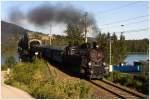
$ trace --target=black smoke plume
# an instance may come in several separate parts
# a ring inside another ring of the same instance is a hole
[[[22,23],[22,22],[25,18],[24,14],[21,12],[21,10],[15,8],[10,12],[9,17],[10,21],[16,24],[18,24]]]
[[[49,25],[49,24],[54,22],[55,23],[63,23],[65,24],[79,27],[82,30],[84,30],[85,24],[85,12],[81,10],[75,8],[71,6],[61,6],[57,7],[59,6],[49,5],[41,5],[41,6],[31,9],[26,15],[27,20],[31,23],[39,27],[47,25]],[[97,30],[96,24],[94,18],[88,13],[86,17],[86,21],[87,27],[91,27],[89,28],[91,29]]]

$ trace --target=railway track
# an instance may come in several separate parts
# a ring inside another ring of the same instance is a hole
[[[101,88],[106,91],[118,97],[118,98],[125,99],[146,99],[149,97],[145,95],[135,91],[129,89],[121,86],[119,85],[117,85],[109,81],[105,80],[92,80],[88,82],[93,83],[91,84],[95,85],[100,88]]]
[[[130,89],[117,84],[115,84],[109,81],[102,79],[104,80],[91,80],[87,82],[89,82],[96,86],[97,87],[98,87],[102,90],[107,92],[108,93],[107,95],[111,94],[112,95],[116,98],[127,99],[146,99],[149,97],[145,95],[133,90],[130,90]],[[49,63],[47,63],[49,71],[49,73],[53,73],[51,72],[52,68],[51,70]],[[107,98],[106,95],[105,97]]]

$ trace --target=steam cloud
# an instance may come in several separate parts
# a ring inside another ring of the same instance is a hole
[[[23,21],[25,17],[23,13],[18,9],[14,9],[14,11],[13,9],[9,16],[9,19],[13,22],[17,24],[23,23],[21,22]]]
[[[59,6],[61,7],[50,5],[42,5],[40,6],[30,10],[26,15],[27,16],[25,16],[28,21],[36,26],[40,27],[43,26],[48,25],[52,22],[60,24],[58,23],[64,23],[68,25],[77,26],[81,29],[83,30],[84,28],[85,20],[84,18],[85,12],[78,9],[76,9],[70,6],[63,7]],[[96,30],[97,30],[96,23],[95,24],[95,19],[88,13],[86,21],[87,27],[91,27],[91,29]],[[19,10],[18,12],[17,10],[12,12],[10,17],[12,21],[20,20],[20,19],[24,17],[21,15],[25,15],[26,14],[21,14]],[[20,18],[19,16],[20,14]]]

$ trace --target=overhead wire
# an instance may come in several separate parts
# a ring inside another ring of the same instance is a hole
[[[124,23],[126,24],[120,24],[120,27],[122,25],[126,26],[127,24],[129,26],[135,24],[145,22],[149,21],[145,19],[145,20],[138,21],[134,22]],[[109,28],[111,27],[118,26],[116,25],[112,25],[114,26],[110,25],[109,24]],[[101,29],[104,29],[104,27],[101,27]],[[117,22],[116,24],[118,24]]]
[[[111,12],[117,10],[119,10],[126,7],[137,4],[138,3],[140,3],[140,1],[135,1],[133,2],[128,4],[120,7],[114,8],[107,10],[101,12],[103,12],[108,13],[106,12]],[[107,25],[119,23],[123,21],[127,21],[134,20],[140,18],[142,18],[148,16],[148,14],[140,16],[137,16],[135,17],[122,20],[112,22],[104,24],[102,25]]]
[[[127,33],[133,32],[137,32],[144,31],[148,31],[148,26],[147,28],[137,29],[130,30],[118,32],[114,32],[116,33],[120,33],[123,32],[124,33],[129,32]]]
[[[146,17],[150,15],[147,14],[145,15],[139,16],[126,19],[122,20],[116,21],[110,23],[104,24],[102,25],[107,25],[119,23],[125,21],[135,20],[136,19]]]
[[[123,8],[125,8],[129,6],[134,5],[140,2],[138,1],[134,2],[133,2],[126,5],[124,5],[120,7],[110,9],[103,11],[98,12],[101,13],[105,13],[103,14],[109,13],[114,11],[119,10]]]
[[[101,25],[103,26],[107,25],[108,28],[108,25],[112,25],[117,24],[122,22],[126,22],[125,23],[126,24],[122,24],[123,25],[131,25],[139,23],[145,22],[148,20],[143,20],[134,22],[130,22],[131,21],[137,20],[137,19],[146,17],[150,16],[147,14],[146,15],[138,16],[134,17],[121,20],[115,21]],[[102,13],[104,12],[106,14],[107,13],[113,12],[117,10],[121,10],[119,9],[125,8],[129,6],[134,5],[140,2],[135,2],[133,3],[132,3],[125,5],[124,6],[111,9],[103,11],[103,12],[99,12]],[[142,28],[140,29],[136,29],[123,31],[121,32],[125,33],[138,32],[144,31],[148,31],[148,28]],[[114,32],[117,33],[122,33],[120,32]],[[128,22],[130,23],[126,23],[127,22]],[[103,29],[102,27],[101,29]],[[121,26],[121,23],[120,25]]]

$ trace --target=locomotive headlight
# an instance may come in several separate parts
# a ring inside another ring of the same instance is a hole
[[[87,64],[90,66],[93,64],[90,62]]]
[[[109,68],[105,62],[103,64],[105,70],[108,70]]]
[[[104,61],[103,66],[106,66],[106,63]]]
[[[99,48],[98,44],[97,46],[96,44],[96,48]]]
[[[38,55],[38,52],[35,52],[35,55]]]

